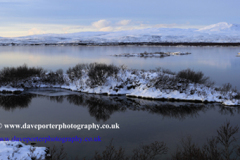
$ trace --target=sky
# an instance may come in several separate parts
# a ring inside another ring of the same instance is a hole
[[[60,33],[68,33],[92,31],[115,31],[158,27],[177,28],[200,28],[209,25],[221,22],[225,22],[233,24],[240,24],[240,12],[239,8],[240,4],[240,0],[0,0],[0,37],[17,37],[37,34]]]

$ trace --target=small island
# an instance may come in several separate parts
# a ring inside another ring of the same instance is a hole
[[[158,58],[162,58],[170,56],[179,55],[187,55],[192,53],[186,52],[153,52],[155,53],[147,52],[146,51],[142,53],[130,53],[116,54],[112,56],[121,57],[141,57],[146,58],[151,57]]]
[[[50,71],[46,71],[41,68],[30,68],[25,65],[14,68],[5,67],[0,72],[0,92],[4,93],[18,91],[17,93],[22,91],[26,88],[32,88],[55,87],[67,89],[74,91],[96,94],[115,95],[115,96],[122,95],[139,98],[145,98],[155,100],[185,101],[211,103],[216,102],[221,103],[224,105],[240,105],[240,94],[235,87],[234,89],[231,84],[225,84],[221,87],[215,87],[213,82],[200,71],[196,72],[190,69],[183,70],[176,73],[170,71],[162,68],[158,68],[154,70],[141,70],[129,69],[123,65],[119,67],[112,64],[110,65],[99,63],[92,63],[88,64],[78,64],[74,67],[68,69],[66,74],[62,72],[64,71],[60,69],[55,72]]]

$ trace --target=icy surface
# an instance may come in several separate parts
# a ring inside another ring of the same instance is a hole
[[[132,30],[112,32],[84,32],[65,34],[51,34],[37,35],[21,37],[12,38],[8,38],[0,37],[0,45],[17,45],[40,44],[62,44],[60,45],[69,44],[77,44],[81,43],[92,44],[122,43],[126,43],[157,42],[210,42],[220,42],[229,43],[240,42],[240,25],[236,24],[229,24],[225,22],[215,24],[199,29],[191,29],[169,28],[152,28],[137,30]]]
[[[34,147],[30,145],[26,145],[20,142],[16,141],[0,141],[0,159],[3,160],[11,159],[12,160],[30,160],[34,158],[37,159],[45,159],[45,157],[46,151],[45,153],[46,147]]]

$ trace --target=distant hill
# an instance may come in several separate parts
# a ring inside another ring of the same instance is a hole
[[[112,32],[82,32],[66,34],[48,34],[28,36],[12,38],[0,38],[0,45],[59,45],[57,44],[66,45],[78,45],[85,44],[83,45],[94,44],[103,44],[108,45],[121,43],[125,44],[132,43],[191,43],[240,43],[240,24],[231,24],[224,22],[219,23],[207,26],[200,29],[192,29],[170,28],[151,28],[135,30],[131,30]]]

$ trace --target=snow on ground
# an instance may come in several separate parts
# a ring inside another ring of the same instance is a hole
[[[28,36],[23,37],[9,38],[3,38],[5,37],[0,38],[0,45],[17,45],[40,44],[65,44],[69,43],[73,44],[84,43],[98,44],[115,43],[126,43],[157,42],[225,42],[229,43],[240,42],[240,25],[234,24],[229,24],[225,22],[215,24],[199,29],[192,29],[170,28],[149,28],[145,29],[131,30],[112,32],[84,32],[65,34],[48,34]]]
[[[35,158],[36,159],[45,159],[45,157],[46,151],[45,153],[46,147],[34,147],[30,145],[26,145],[20,142],[16,141],[0,141],[0,159],[3,160],[11,159],[12,160],[31,160]]]
[[[196,101],[219,102],[225,105],[240,105],[240,100],[230,99],[237,93],[230,91],[226,93],[222,93],[218,91],[213,87],[209,87],[202,84],[197,84],[189,83],[188,87],[184,88],[184,84],[179,83],[176,85],[170,85],[166,86],[158,87],[154,86],[154,83],[159,79],[159,75],[162,76],[174,77],[176,75],[171,75],[160,72],[152,71],[126,70],[120,70],[117,77],[118,78],[108,77],[106,81],[103,85],[99,86],[91,86],[87,84],[88,78],[86,71],[80,80],[74,80],[73,82],[69,82],[69,85],[62,86],[62,88],[69,89],[73,91],[78,91],[82,92],[98,94],[117,95],[123,95],[137,97],[141,98],[160,99],[170,99],[181,100]]]

